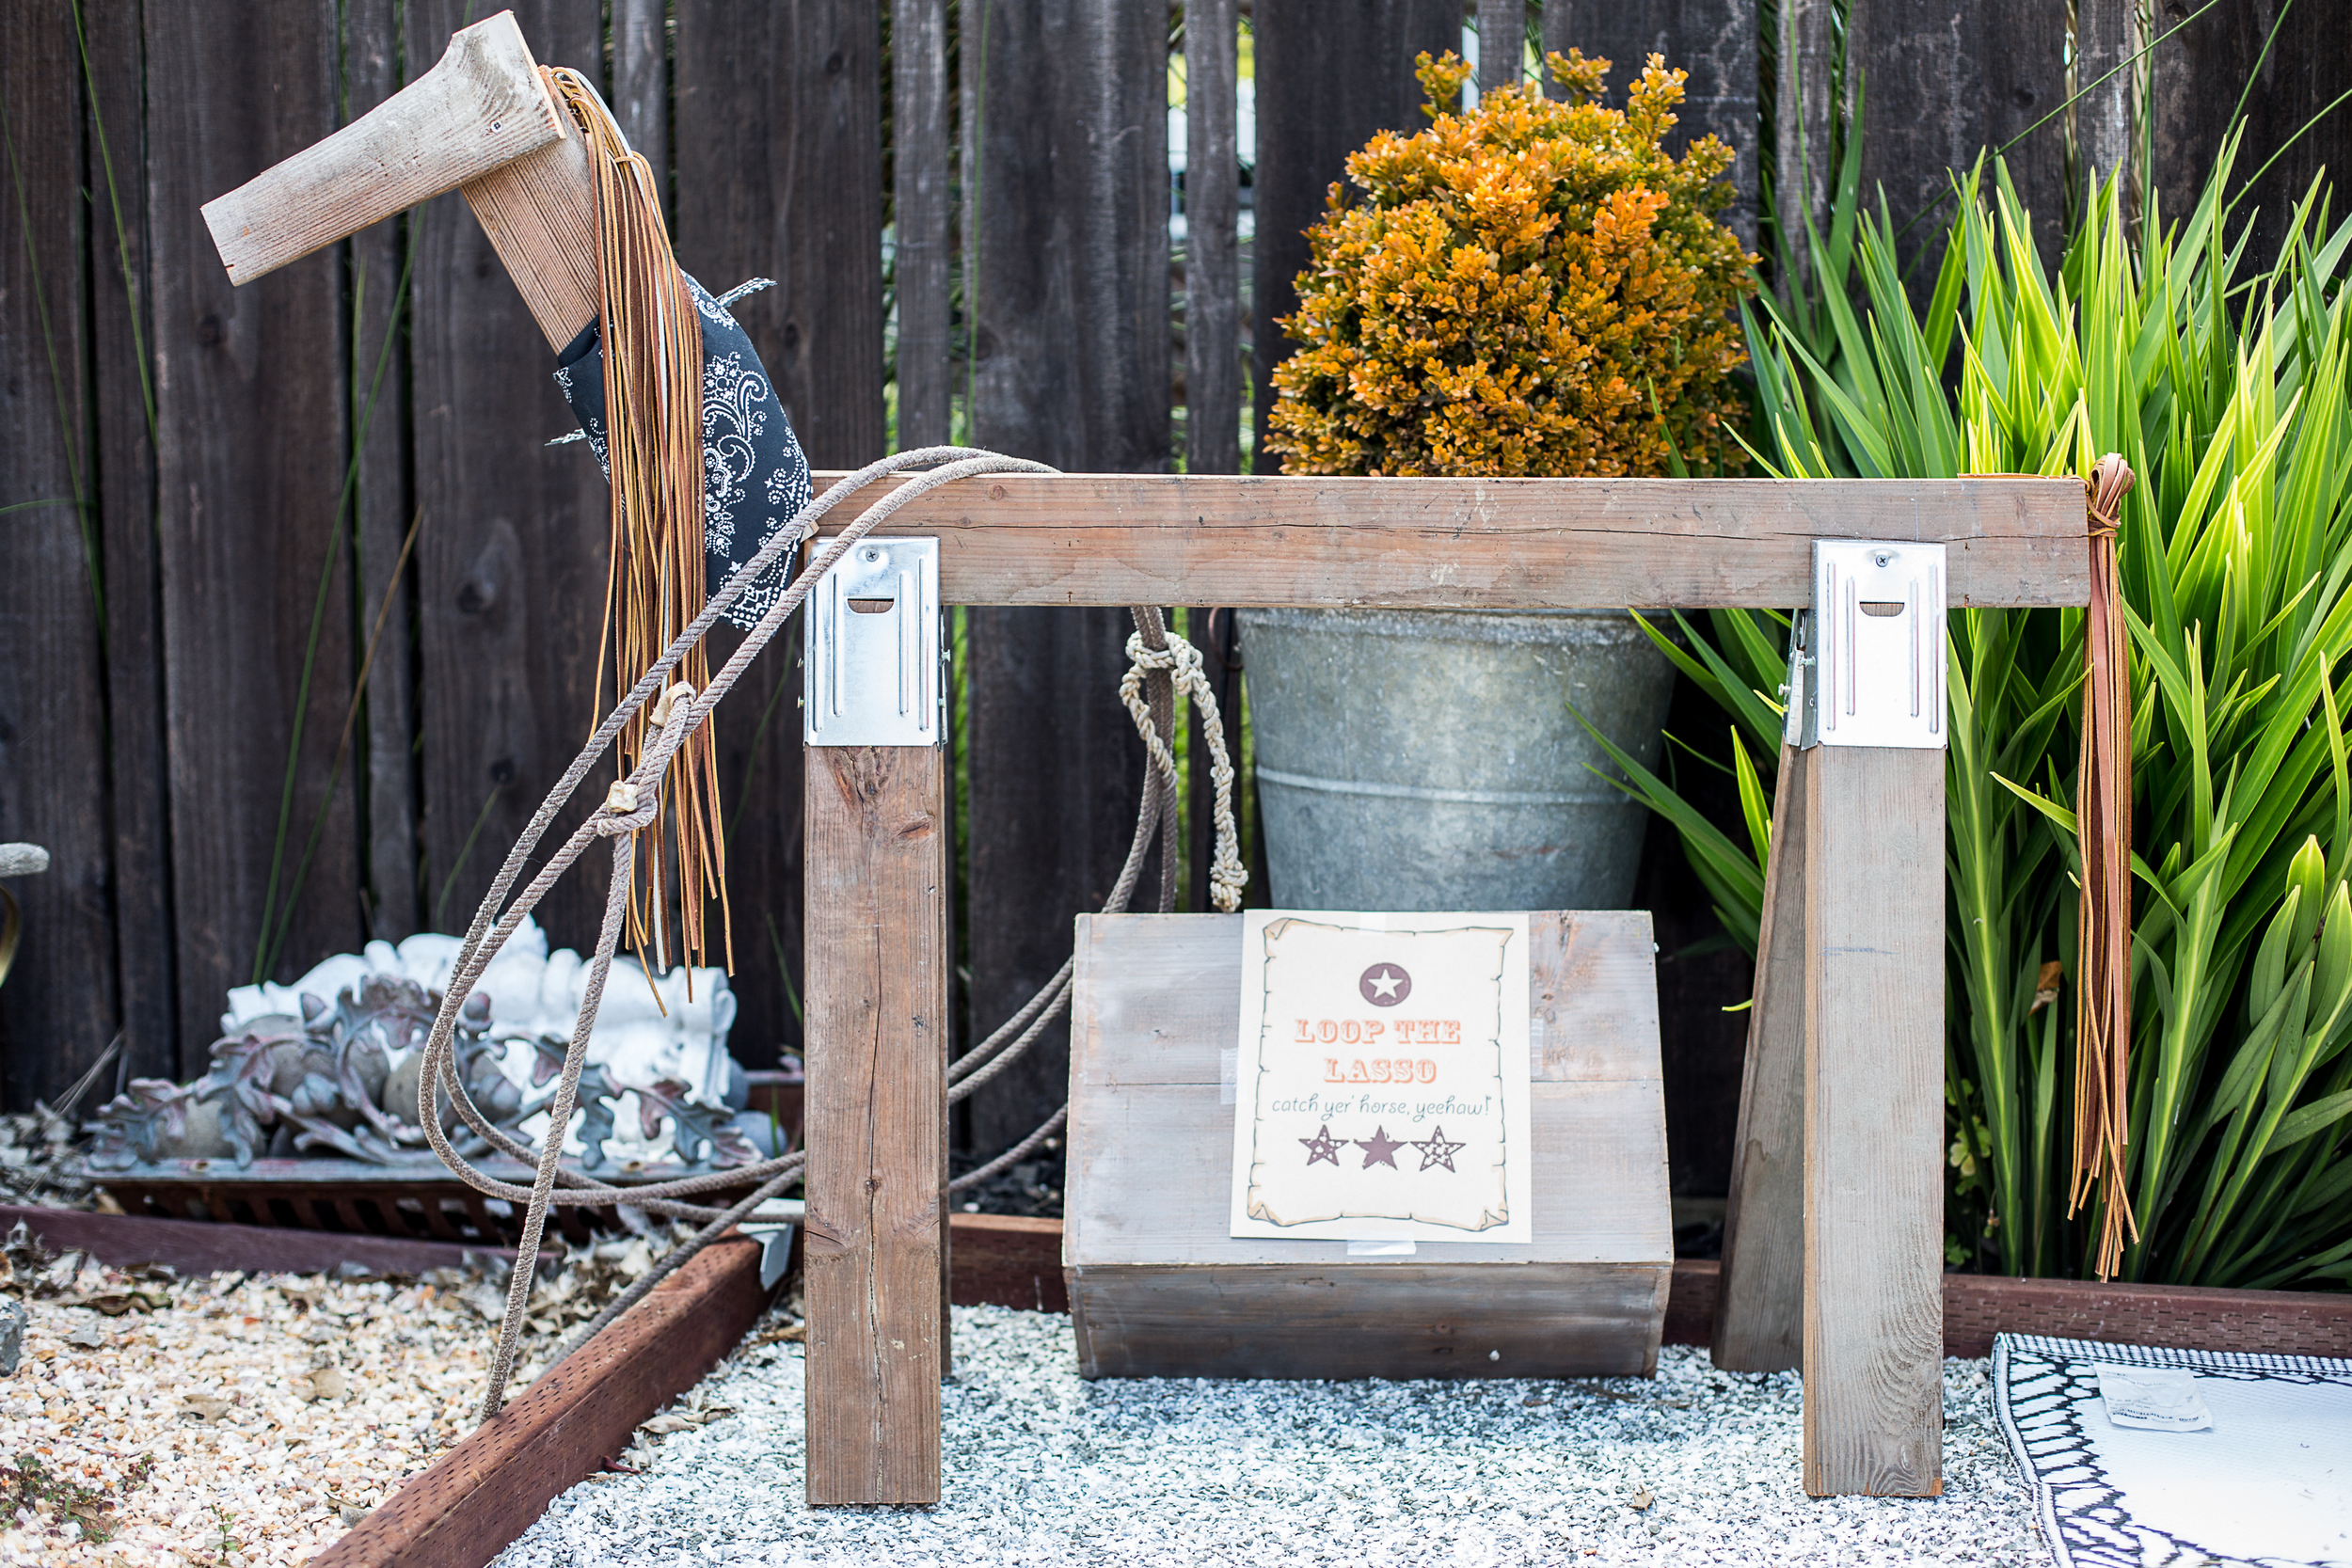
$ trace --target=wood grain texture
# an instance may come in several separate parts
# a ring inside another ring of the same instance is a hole
[[[461,187],[462,195],[549,347],[561,351],[600,312],[595,223],[595,176],[582,137],[575,134],[502,166]]]
[[[2104,182],[2120,169],[2125,171],[2123,205],[2127,220],[2137,212],[2141,194],[2134,140],[2136,105],[2147,103],[2150,65],[2146,59],[2133,59],[2144,47],[2137,0],[2077,0],[2075,36],[2076,132],[2083,166],[2079,178],[2086,193],[2093,179]],[[2169,27],[2175,19],[2169,17],[2161,26]]]
[[[350,762],[361,790],[364,909],[368,936],[396,942],[422,928],[420,824],[421,783],[416,753],[415,562],[401,558],[415,512],[405,431],[410,396],[404,272],[405,223],[393,217],[353,234],[348,253],[352,348],[354,444],[358,467],[355,526],[358,542],[357,631],[363,656],[373,638],[373,655],[368,658],[363,727],[355,736]],[[393,0],[355,0],[345,13],[344,53],[352,109],[364,113],[397,90],[401,80],[401,40]]]
[[[1769,1371],[1798,1368],[1803,1354],[1804,1295],[1806,807],[1805,770],[1812,752],[1783,745],[1775,787],[1772,831],[1736,1139],[1723,1237],[1720,1299],[1713,1329],[1712,1362],[1726,1370]]]
[[[627,1449],[635,1428],[718,1363],[755,1323],[769,1294],[759,1287],[759,1246],[732,1239],[712,1244],[562,1364],[555,1367],[312,1560],[323,1568],[481,1568],[534,1522],[552,1499]]]
[[[1775,72],[1774,192],[1777,221],[1788,245],[1793,276],[1780,280],[1783,296],[1796,298],[1809,273],[1810,246],[1801,242],[1808,217],[1824,235],[1830,231],[1830,184],[1834,175],[1832,135],[1834,111],[1848,90],[1836,74],[1836,0],[1780,0]],[[1777,245],[1772,259],[1776,270],[1781,260]]]
[[[667,0],[611,0],[612,73],[610,107],[633,150],[644,155],[653,170],[664,213],[675,213],[669,137],[671,97]]]
[[[1312,1379],[1645,1376],[1653,1372],[1669,1288],[1670,1263],[1586,1265],[1538,1262],[1475,1269],[1454,1263],[1396,1259],[1374,1269],[1336,1257],[1327,1263],[1249,1267],[1072,1268],[1068,1280],[1082,1376]],[[1343,1244],[1326,1243],[1327,1254],[1343,1253]]]
[[[464,1267],[468,1251],[513,1260],[512,1250],[358,1233],[170,1219],[0,1204],[0,1229],[21,1222],[54,1253],[79,1248],[102,1263],[119,1266],[156,1262],[188,1275],[243,1270],[253,1273],[329,1273],[346,1261],[381,1273],[420,1275],[434,1269]]]
[[[577,427],[552,378],[545,334],[517,300],[495,243],[457,196],[445,196],[411,215],[414,500],[424,515],[416,564],[421,653],[425,924],[435,930],[464,930],[501,859],[599,717],[593,690],[606,575],[609,491],[585,443],[548,448],[545,440]],[[596,61],[601,40],[596,14],[551,0],[531,0],[516,11],[535,56],[555,65]],[[553,944],[590,948],[602,912],[601,877],[566,877],[536,911]],[[425,0],[406,6],[409,55],[428,58],[465,12],[462,0]],[[591,803],[583,802],[553,831],[566,832]]]
[[[1944,984],[1944,752],[1937,750],[1820,746],[1806,755],[1804,1223],[1804,1487],[1810,1495],[1933,1496],[1941,1490]]]
[[[2252,234],[2237,276],[2249,277],[2274,264],[2292,213],[2324,168],[2338,184],[2352,163],[2352,107],[2334,103],[2345,87],[2344,62],[2352,49],[2352,8],[2340,4],[2222,5],[2204,11],[2177,0],[2166,0],[2153,8],[2156,34],[2187,25],[2152,55],[2151,112],[2154,167],[2142,175],[2156,198],[2155,214],[2166,225],[2184,224],[2192,214],[2227,129],[2243,103],[2246,130],[2229,187],[2235,224],[2251,220]]]
[[[1202,474],[1237,472],[1241,464],[1239,419],[1242,394],[1240,252],[1238,244],[1239,168],[1236,142],[1238,21],[1234,0],[1187,0],[1184,22],[1186,148],[1183,187],[1184,309],[1184,333],[1186,470]]]
[[[894,249],[893,279],[897,311],[897,449],[904,451],[947,442],[950,433],[951,386],[950,295],[952,160],[946,0],[893,0],[891,34],[892,92],[891,115]]]
[[[2088,562],[2081,483],[2067,478],[1908,481],[1370,479],[1074,474],[973,479],[946,486],[893,515],[892,529],[941,539],[943,594],[949,603],[1041,605],[1188,604],[1494,608],[1664,606],[1785,608],[1808,603],[1814,538],[1904,538],[1946,543],[1955,609],[2087,603]]]
[[[354,669],[349,574],[339,506],[348,437],[339,271],[331,257],[315,257],[239,290],[223,271],[196,203],[320,140],[335,127],[338,38],[332,11],[304,8],[241,8],[218,13],[158,5],[146,9],[149,214],[152,241],[162,586],[181,1038],[199,1048],[215,1037],[224,989],[252,979],[257,956],[294,903],[271,978],[290,982],[325,954],[353,950],[360,935],[355,788],[348,769],[330,799],[326,786]],[[276,899],[270,886],[290,752],[294,764]],[[291,876],[316,822],[316,855],[298,891]],[[313,656],[311,625],[325,594]]]
[[[1863,192],[1883,191],[1897,229],[1909,229],[1896,245],[1915,309],[1924,313],[1941,263],[1952,178],[1969,168],[1986,148],[1998,148],[2022,135],[2065,100],[2066,12],[2041,0],[1853,0],[1847,24],[1846,58],[1863,99]],[[2045,257],[2058,254],[2067,220],[2063,115],[2051,119],[2005,154],[2020,201],[2031,214],[2036,246]]]
[[[1531,915],[1531,1038],[1534,1241],[1528,1243],[1448,1243],[1414,1259],[1347,1259],[1343,1243],[1229,1236],[1234,1106],[1220,1102],[1220,1056],[1239,1037],[1240,916],[1089,915],[1080,919],[1064,1252],[1087,1375],[1347,1376],[1502,1375],[1507,1362],[1523,1377],[1654,1366],[1671,1253],[1649,919],[1642,911]]]
[[[974,0],[959,12],[969,169],[965,182],[966,311],[972,336],[972,438],[975,444],[1069,469],[1159,472],[1170,454],[1167,129],[1167,12],[1117,0]],[[1132,840],[1144,753],[1115,691],[1132,623],[1115,610],[1075,615],[987,609],[966,616],[968,719],[962,736],[970,783],[968,1031],[980,1038],[1031,996],[1066,958],[1070,919],[1103,903]],[[1068,1026],[1055,1024],[1018,1063],[969,1100],[960,1132],[977,1152],[993,1153],[1027,1134],[1062,1102]],[[1186,602],[1155,593],[1103,604]]]
[[[1524,79],[1526,34],[1526,7],[1523,0],[1477,0],[1475,11],[1479,50],[1478,87],[1482,93],[1502,87],[1519,87]]]
[[[1677,155],[1701,135],[1714,135],[1734,151],[1737,160],[1726,176],[1737,195],[1720,216],[1753,249],[1756,243],[1758,189],[1756,10],[1754,0],[1714,0],[1703,5],[1681,0],[1549,0],[1542,12],[1544,51],[1565,54],[1571,46],[1612,61],[1609,99],[1618,104],[1653,53],[1662,55],[1665,67],[1689,72],[1677,123],[1663,144]]]
[[[1419,110],[1424,99],[1413,71],[1416,54],[1459,50],[1463,8],[1458,0],[1259,0],[1253,10],[1258,157],[1252,184],[1255,217],[1252,359],[1257,444],[1252,471],[1264,476],[1279,472],[1279,460],[1264,447],[1274,396],[1270,372],[1295,347],[1275,323],[1296,309],[1295,279],[1309,261],[1305,231],[1322,216],[1329,185],[1344,179],[1345,158],[1383,129],[1412,135],[1426,124]],[[1196,595],[1173,601],[1237,604],[1256,601]]]
[[[1062,1267],[1063,1223],[1057,1218],[954,1212],[947,1216],[954,1247],[950,1270],[951,1298],[955,1305],[997,1305],[1033,1311],[1068,1312],[1069,1303]]]
[[[8,890],[24,908],[23,942],[0,996],[0,1071],[11,1107],[56,1100],[108,1043],[118,1017],[109,899],[105,675],[90,464],[87,303],[82,256],[88,230],[81,193],[85,115],[71,18],[16,8],[0,20],[0,102],[22,225],[0,248],[0,348],[8,369],[0,381],[0,503],[12,509],[0,523],[0,840],[32,842],[51,851],[48,871],[9,879]]]
[[[780,286],[744,298],[732,309],[758,351],[794,430],[812,462],[854,467],[883,453],[879,10],[862,0],[807,0],[789,6],[739,7],[706,0],[677,0],[675,42],[676,231],[678,261],[716,293],[755,275],[773,277]]]
[[[179,1037],[172,916],[161,570],[151,397],[153,327],[147,211],[144,33],[140,0],[92,0],[81,12],[91,60],[84,154],[90,199],[90,291],[96,425],[94,483],[108,610],[106,635],[114,960],[128,1076],[196,1077],[208,1067],[209,1034],[183,1045]]]
[[[807,1495],[809,1503],[930,1503],[939,1500],[945,1069],[947,1039],[947,793],[944,748],[819,748],[810,751],[806,793],[808,907],[827,911],[808,931],[808,1215],[803,1250],[808,1313]]]
[[[504,11],[455,33],[439,60],[405,88],[348,125],[292,153],[249,181],[203,204],[203,216],[232,282],[246,284],[303,256],[554,142],[564,134],[556,103],[542,81],[514,18]]]

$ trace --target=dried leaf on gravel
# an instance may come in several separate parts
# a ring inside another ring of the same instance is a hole
[[[738,1414],[734,1406],[711,1405],[696,1409],[664,1412],[641,1424],[639,1431],[658,1435],[662,1435],[701,1427],[725,1417]]]
[[[347,1389],[346,1378],[339,1369],[328,1367],[316,1370],[306,1375],[294,1380],[295,1393],[310,1401],[334,1400],[342,1398]]]
[[[192,1395],[186,1397],[177,1414],[183,1417],[193,1417],[201,1421],[215,1422],[232,1407],[233,1400],[211,1395]]]
[[[493,1323],[502,1323],[507,1304],[506,1292],[483,1281],[469,1286],[458,1292],[458,1298],[485,1322]]]

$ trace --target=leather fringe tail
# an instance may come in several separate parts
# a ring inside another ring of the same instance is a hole
[[[2132,721],[2128,642],[2116,563],[2120,509],[2135,477],[2119,454],[2101,458],[2089,486],[2090,606],[2085,626],[2085,680],[2077,817],[2081,868],[2074,1153],[2069,1218],[2095,1196],[2101,1221],[2094,1268],[2101,1280],[2111,1278],[2121,1264],[2126,1234],[2138,1241],[2127,1188],[2128,1046],[2132,1023],[2131,973]]]
[[[611,492],[611,558],[604,627],[599,641],[596,713],[603,713],[603,665],[611,657],[616,697],[627,691],[705,607],[702,338],[698,309],[670,247],[653,172],[643,155],[633,152],[596,92],[572,71],[544,72],[587,138],[596,181],[600,314]],[[686,743],[679,768],[665,784],[660,816],[641,834],[638,860],[647,868],[645,884],[629,895],[630,943],[644,956],[650,936],[655,970],[672,963],[663,894],[674,876],[678,895],[678,959],[691,966],[705,961],[707,901],[720,901],[729,970],[733,961],[713,726],[706,721]],[[652,737],[642,712],[617,742],[621,773],[632,770]],[[709,686],[707,652],[698,644],[671,677],[700,691]]]

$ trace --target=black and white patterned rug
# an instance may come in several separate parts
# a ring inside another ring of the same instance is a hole
[[[2033,1496],[2043,1532],[2061,1568],[2186,1568],[2190,1565],[2352,1565],[2352,1361],[2302,1356],[2195,1352],[2002,1334],[1994,1347],[1995,1402],[1999,1422]],[[2186,1370],[2212,1422],[2204,1431],[2154,1431],[2119,1427],[2108,1418],[2098,1370],[2102,1366]]]

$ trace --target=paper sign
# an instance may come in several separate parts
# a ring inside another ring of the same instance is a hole
[[[1231,1235],[1355,1241],[1530,1243],[1529,939],[1525,914],[1387,914],[1253,911],[1245,912]]]

